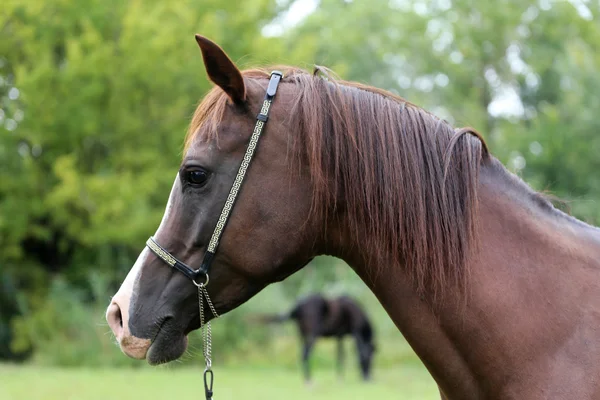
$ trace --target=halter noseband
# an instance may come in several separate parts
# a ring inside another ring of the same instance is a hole
[[[274,98],[280,81],[283,75],[280,71],[273,71],[270,76],[270,79],[262,106],[260,111],[256,118],[256,123],[244,156],[237,173],[212,235],[201,265],[198,269],[193,269],[179,260],[157,243],[152,236],[147,240],[146,245],[154,254],[170,266],[176,269],[187,277],[198,287],[202,286],[205,287],[209,284],[209,271],[224,229],[227,223],[232,209],[237,198],[238,194],[255,151],[257,144],[268,118],[271,105]],[[197,281],[202,275],[205,279],[204,283]]]

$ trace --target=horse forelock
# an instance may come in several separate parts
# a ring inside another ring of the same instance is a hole
[[[326,68],[316,67],[312,74],[294,67],[279,67],[284,73],[283,82],[294,82],[297,95],[285,118],[299,131],[292,142],[292,154],[307,164],[313,186],[312,211],[325,222],[342,210],[348,230],[354,235],[352,242],[361,245],[371,261],[402,265],[420,293],[428,292],[437,298],[451,285],[465,286],[468,273],[468,261],[476,242],[475,227],[478,205],[478,177],[481,159],[489,156],[485,142],[475,130],[469,128],[455,129],[447,122],[389,92],[362,84],[339,80]],[[226,95],[219,88],[213,88],[195,111],[186,140],[186,150],[201,130],[216,136],[218,124],[223,118],[227,102]],[[268,79],[270,69],[255,69],[242,72],[245,80]]]

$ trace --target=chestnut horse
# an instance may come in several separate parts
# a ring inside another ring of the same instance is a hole
[[[239,306],[269,284],[285,279],[320,253],[343,258],[369,286],[436,381],[445,399],[600,399],[600,231],[561,212],[504,167],[487,149],[481,137],[471,128],[456,129],[443,120],[390,93],[361,84],[336,80],[322,67],[313,74],[286,66],[270,109],[269,121],[255,154],[212,263],[208,292],[217,313],[223,314]],[[200,265],[239,167],[266,93],[275,94],[266,71],[259,69],[240,71],[221,48],[202,36],[197,36],[208,77],[215,85],[196,110],[191,123],[180,168],[176,174],[164,216],[154,236],[156,243],[189,265]],[[145,247],[107,309],[107,319],[124,353],[156,365],[179,358],[187,347],[187,334],[200,326],[197,289],[186,275],[166,266],[160,252]]]

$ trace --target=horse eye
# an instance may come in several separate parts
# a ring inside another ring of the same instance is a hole
[[[187,182],[193,185],[199,186],[203,186],[206,182],[208,178],[208,174],[205,170],[199,169],[192,169],[194,170],[190,170],[185,173],[185,177]]]

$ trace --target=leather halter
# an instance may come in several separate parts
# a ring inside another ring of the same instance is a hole
[[[186,264],[179,260],[157,243],[155,239],[151,237],[147,240],[146,245],[154,254],[170,266],[176,269],[187,277],[197,286],[207,286],[209,281],[209,271],[224,229],[227,223],[232,209],[237,198],[238,194],[255,151],[257,144],[268,118],[271,105],[276,93],[279,83],[284,75],[279,71],[272,71],[270,77],[270,79],[262,106],[260,111],[256,118],[256,123],[244,156],[237,173],[212,235],[203,259],[202,263],[198,269],[193,269]],[[202,275],[205,279],[204,283],[197,281]]]

